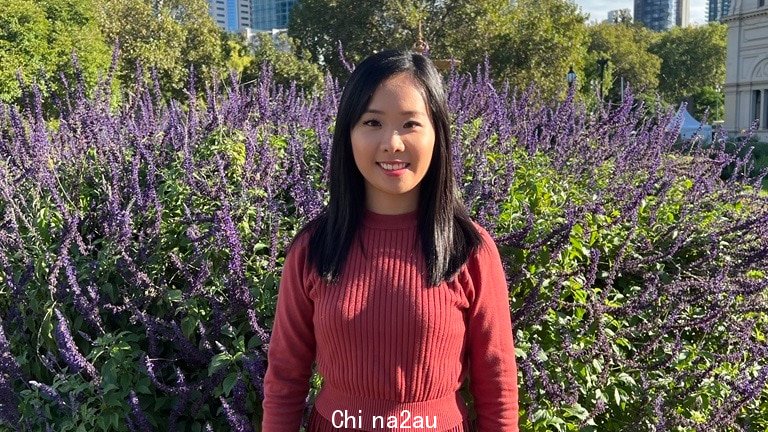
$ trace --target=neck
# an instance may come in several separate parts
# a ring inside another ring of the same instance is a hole
[[[395,215],[415,212],[418,208],[419,186],[410,191],[396,196],[391,196],[373,191],[368,190],[366,194],[366,209],[372,212],[383,215]]]

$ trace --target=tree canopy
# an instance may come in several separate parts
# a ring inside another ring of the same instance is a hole
[[[604,59],[608,60],[604,73],[603,94],[613,100],[620,100],[621,84],[622,80],[632,86],[634,93],[652,93],[657,89],[659,82],[659,73],[661,61],[657,55],[649,52],[649,48],[656,38],[656,33],[641,26],[624,23],[602,23],[588,27],[588,45],[585,70],[586,82],[593,83],[598,83],[600,78],[598,60]],[[589,90],[593,91],[591,84]]]
[[[154,69],[166,95],[181,96],[188,85],[188,71],[194,70],[198,90],[234,68],[245,82],[257,78],[263,62],[271,63],[276,81],[286,84],[295,79],[300,89],[317,90],[326,71],[343,80],[348,73],[339,50],[353,64],[374,52],[388,48],[411,49],[419,39],[420,29],[434,59],[458,59],[461,72],[473,71],[488,58],[494,78],[508,81],[517,91],[534,84],[544,99],[566,92],[565,74],[571,67],[576,71],[580,97],[589,98],[596,93],[600,72],[598,64],[604,61],[603,95],[613,100],[620,100],[621,82],[628,83],[641,97],[653,99],[657,93],[668,103],[690,102],[694,113],[720,109],[723,105],[722,88],[725,77],[726,26],[718,23],[654,33],[621,17],[616,23],[586,24],[587,16],[570,0],[392,0],[384,2],[361,2],[354,0],[301,0],[293,8],[287,37],[258,36],[250,41],[219,29],[210,16],[206,0],[4,0],[0,26],[0,100],[13,101],[22,93],[18,80],[40,82],[43,93],[59,90],[61,73],[73,82],[73,52],[77,57],[84,81],[89,87],[108,69],[111,49],[119,47],[117,78],[123,82],[135,80],[136,71],[143,70],[145,80]]]
[[[98,72],[107,68],[110,60],[110,50],[102,37],[97,24],[92,0],[4,0],[3,12],[0,16],[0,99],[7,102],[20,97],[21,91],[17,76],[17,72],[26,83],[33,80],[39,83],[44,94],[61,87],[60,75],[64,74],[71,81],[73,77],[72,54],[76,53],[83,80],[91,84],[96,80]]]
[[[492,51],[486,41],[493,40],[495,35],[502,33],[508,21],[508,0],[395,0],[384,2],[361,2],[354,0],[302,0],[293,9],[289,26],[289,35],[296,39],[298,48],[309,52],[313,61],[324,64],[334,75],[343,75],[347,73],[339,55],[339,42],[343,47],[343,51],[350,61],[358,62],[372,52],[390,48],[409,49],[418,41],[420,21],[424,37],[429,42],[431,55],[436,58],[455,58],[463,61],[471,67],[482,61],[486,52]]]
[[[319,90],[322,86],[324,77],[319,65],[305,59],[309,55],[297,55],[297,49],[294,41],[284,34],[279,34],[275,39],[269,34],[259,34],[250,46],[254,61],[245,68],[243,75],[243,80],[254,80],[260,75],[263,63],[269,63],[272,68],[273,78],[276,83],[286,86],[290,86],[291,82],[296,82],[299,89],[312,92]]]
[[[216,71],[223,72],[224,66],[219,29],[208,13],[208,4],[203,0],[165,0],[161,2],[153,0],[105,0],[100,2],[99,13],[100,26],[109,44],[120,44],[120,63],[119,74],[122,79],[132,79],[139,65],[144,71],[156,70],[164,88],[174,94],[181,92],[187,84],[188,71],[193,67],[198,82],[205,82],[216,75]]]
[[[517,0],[507,17],[507,24],[503,32],[497,36],[490,51],[490,59],[499,76],[510,81],[513,86],[524,88],[535,82],[545,98],[565,91],[567,87],[565,79],[566,72],[572,67],[578,72],[582,69],[586,46],[587,35],[585,23],[586,16],[582,14],[576,5],[571,2],[563,0]]]
[[[704,26],[675,28],[661,34],[658,40],[648,49],[661,59],[659,91],[664,98],[675,103],[690,99],[696,105],[694,95],[698,95],[701,102],[708,101],[706,107],[714,108],[718,105],[704,88],[720,90],[725,81],[726,57],[726,42],[727,26],[719,23],[711,23]],[[693,111],[702,111],[705,107],[703,106]]]
[[[302,0],[293,10],[288,33],[297,40],[299,48],[307,50],[315,62],[323,63],[334,75],[342,75],[346,73],[338,52],[340,43],[346,56],[353,62],[358,62],[371,53],[386,48],[410,49],[417,41],[421,22],[424,39],[430,44],[430,55],[434,58],[452,58],[460,60],[463,71],[473,71],[488,55],[493,65],[493,72],[497,78],[508,79],[511,83],[525,87],[534,80],[545,95],[565,90],[563,75],[571,65],[582,66],[586,37],[585,18],[574,4],[565,0],[518,0],[511,3],[505,0],[395,0],[384,2],[359,2],[351,0]]]

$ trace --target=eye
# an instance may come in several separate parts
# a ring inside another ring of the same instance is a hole
[[[380,122],[378,120],[374,119],[369,119],[362,122],[363,125],[373,127],[377,127],[381,126]]]
[[[421,124],[419,122],[415,121],[409,121],[404,124],[405,129],[406,128],[412,128],[421,126]]]

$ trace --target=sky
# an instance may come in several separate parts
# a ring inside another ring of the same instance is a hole
[[[632,13],[634,2],[633,0],[573,0],[577,5],[581,7],[582,11],[590,15],[589,21],[602,21],[607,19],[607,14],[609,10],[628,8]],[[706,24],[706,16],[707,0],[690,0],[690,22],[693,24]]]

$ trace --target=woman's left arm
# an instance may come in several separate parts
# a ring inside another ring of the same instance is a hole
[[[479,431],[484,432],[489,431],[518,432],[518,394],[517,371],[509,299],[508,287],[497,247],[491,236],[483,229],[479,227],[484,243],[466,264],[471,282],[467,292],[470,305],[468,317],[469,347],[470,390],[474,398]]]

